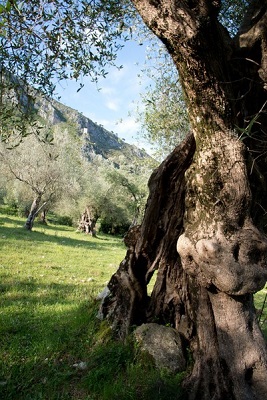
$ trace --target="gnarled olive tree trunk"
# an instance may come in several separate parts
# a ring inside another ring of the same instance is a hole
[[[185,345],[191,349],[194,363],[191,373],[186,382],[190,399],[254,399],[267,398],[267,356],[266,345],[257,323],[252,295],[263,287],[267,278],[267,242],[264,232],[266,225],[267,122],[267,1],[251,1],[237,36],[233,39],[218,21],[221,1],[132,0],[148,27],[165,43],[177,67],[187,100],[193,135],[174,151],[152,176],[149,183],[150,193],[143,223],[140,228],[130,232],[126,242],[129,248],[125,259],[109,283],[110,295],[103,304],[103,313],[122,337],[128,334],[131,325],[155,319],[162,323],[170,323],[183,335]],[[157,280],[150,299],[147,295],[147,284],[152,273],[158,268]]]
[[[78,230],[95,237],[96,236],[96,232],[95,228],[98,217],[90,208],[88,205],[81,216],[78,227]]]

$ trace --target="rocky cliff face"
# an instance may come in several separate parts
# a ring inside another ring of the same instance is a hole
[[[113,163],[115,167],[119,167],[120,164],[126,164],[134,159],[139,159],[141,160],[150,159],[150,157],[145,151],[127,143],[119,138],[114,134],[105,129],[103,126],[99,125],[72,108],[66,106],[57,101],[40,98],[36,102],[36,110],[43,124],[51,128],[55,132],[60,130],[64,130],[73,135],[82,136],[84,145],[82,150],[85,156],[89,160],[98,157],[108,160]]]

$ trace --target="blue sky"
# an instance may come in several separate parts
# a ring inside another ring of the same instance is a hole
[[[83,78],[84,88],[78,92],[79,84],[74,81],[64,82],[63,87],[57,86],[57,93],[61,96],[60,102],[77,110],[95,122],[104,126],[107,130],[112,131],[127,142],[142,147],[146,147],[146,145],[138,139],[137,134],[140,128],[135,116],[136,104],[140,99],[140,92],[144,91],[148,83],[148,78],[140,79],[139,75],[144,64],[146,55],[146,45],[140,45],[135,41],[130,41],[125,43],[125,47],[118,52],[117,65],[123,65],[123,69],[111,68],[106,78],[100,79],[97,87],[95,83],[90,82],[90,78]]]

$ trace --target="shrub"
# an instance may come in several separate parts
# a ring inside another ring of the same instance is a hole
[[[119,224],[114,224],[105,220],[102,220],[100,224],[100,232],[102,232],[106,234],[119,235],[123,236],[128,230],[130,226],[130,224],[129,223]]]
[[[71,217],[67,216],[58,216],[55,222],[60,225],[71,226],[73,226],[73,222]]]
[[[7,205],[1,207],[1,208],[4,213],[8,215],[17,216],[18,216],[18,209],[16,204],[9,204]]]

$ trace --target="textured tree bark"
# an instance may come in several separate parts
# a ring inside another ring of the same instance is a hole
[[[41,200],[41,196],[38,196],[33,200],[30,211],[24,226],[27,230],[32,230],[32,229],[36,215],[40,205]]]
[[[179,237],[177,247],[181,258],[184,271],[191,276],[198,293],[194,298],[198,305],[193,308],[197,339],[191,341],[195,362],[188,384],[191,389],[191,398],[213,398],[254,399],[266,397],[267,360],[265,343],[257,324],[251,295],[263,287],[267,278],[266,269],[266,255],[267,243],[263,235],[253,224],[249,213],[251,198],[247,178],[243,144],[234,137],[230,137],[225,134],[216,133],[210,140],[209,145],[201,147],[201,154],[195,154],[195,159],[187,173],[188,190],[186,197],[186,214],[184,220],[184,233]],[[217,153],[216,148],[221,149]]]
[[[173,155],[162,164],[150,180],[150,194],[144,220],[139,231],[117,273],[113,276],[109,285],[112,294],[106,301],[104,313],[123,338],[132,325],[155,319],[162,323],[171,323],[184,337],[192,352],[194,363],[190,376],[185,381],[190,399],[217,399],[254,400],[267,397],[267,355],[266,346],[255,317],[252,295],[263,287],[267,278],[267,241],[264,233],[266,229],[267,119],[267,1],[251,1],[237,36],[233,40],[217,20],[221,1],[132,0],[138,11],[151,30],[163,41],[177,66],[188,104],[190,120],[196,147],[192,163],[193,140],[187,140],[190,150],[186,159],[182,157],[184,147],[178,148],[180,163],[173,163],[173,169],[169,168]],[[158,269],[158,277],[149,302],[145,288],[154,269]],[[174,248],[177,240],[177,254]]]
[[[47,221],[46,217],[47,219],[47,214],[48,210],[47,209],[43,209],[41,213],[40,220],[42,224],[47,225]]]

